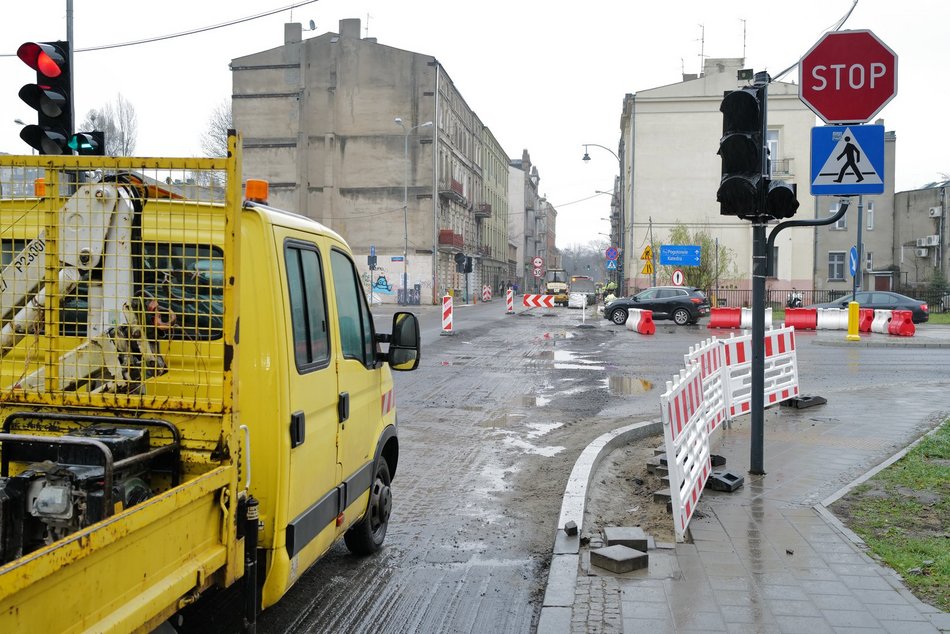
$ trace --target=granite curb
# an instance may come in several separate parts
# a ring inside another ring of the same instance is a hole
[[[569,632],[574,601],[580,552],[580,536],[582,532],[587,492],[591,479],[602,459],[615,449],[638,439],[662,433],[662,421],[656,420],[632,424],[603,434],[588,445],[576,460],[566,486],[557,527],[546,588],[537,630],[539,634]],[[566,527],[569,522],[575,523],[570,535]]]

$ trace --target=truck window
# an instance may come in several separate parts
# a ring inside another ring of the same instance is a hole
[[[356,359],[368,367],[375,363],[374,339],[371,318],[360,279],[350,258],[342,252],[333,249],[331,253],[331,264],[341,337],[341,345],[344,357]]]
[[[292,243],[285,246],[285,254],[293,332],[294,353],[297,369],[302,371],[326,365],[329,359],[329,339],[322,267],[318,251],[311,245]]]

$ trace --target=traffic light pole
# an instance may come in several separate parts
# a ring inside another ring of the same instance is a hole
[[[767,270],[766,231],[766,221],[762,219],[754,221],[752,228],[753,232],[752,327],[751,343],[752,351],[751,374],[751,440],[750,473],[764,475],[764,380],[765,294]]]

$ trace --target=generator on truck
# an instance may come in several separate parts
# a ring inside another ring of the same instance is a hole
[[[266,184],[250,180],[242,197],[240,139],[231,133],[228,159],[160,159],[75,156],[0,156],[0,602],[0,632],[148,631],[191,605],[211,588],[229,588],[242,596],[240,620],[251,630],[260,611],[275,603],[339,537],[355,554],[368,555],[381,548],[388,524],[399,451],[391,370],[413,370],[420,360],[418,320],[408,312],[394,314],[391,334],[377,333],[352,253],[341,237],[316,221],[266,205]]]

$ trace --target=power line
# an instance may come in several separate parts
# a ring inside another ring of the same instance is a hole
[[[127,42],[74,49],[74,52],[88,52],[132,46],[177,38],[218,29],[246,22],[317,2],[319,0],[307,0],[250,16],[239,18],[222,23],[193,29],[186,31]],[[0,57],[13,57],[13,53],[0,54]]]

